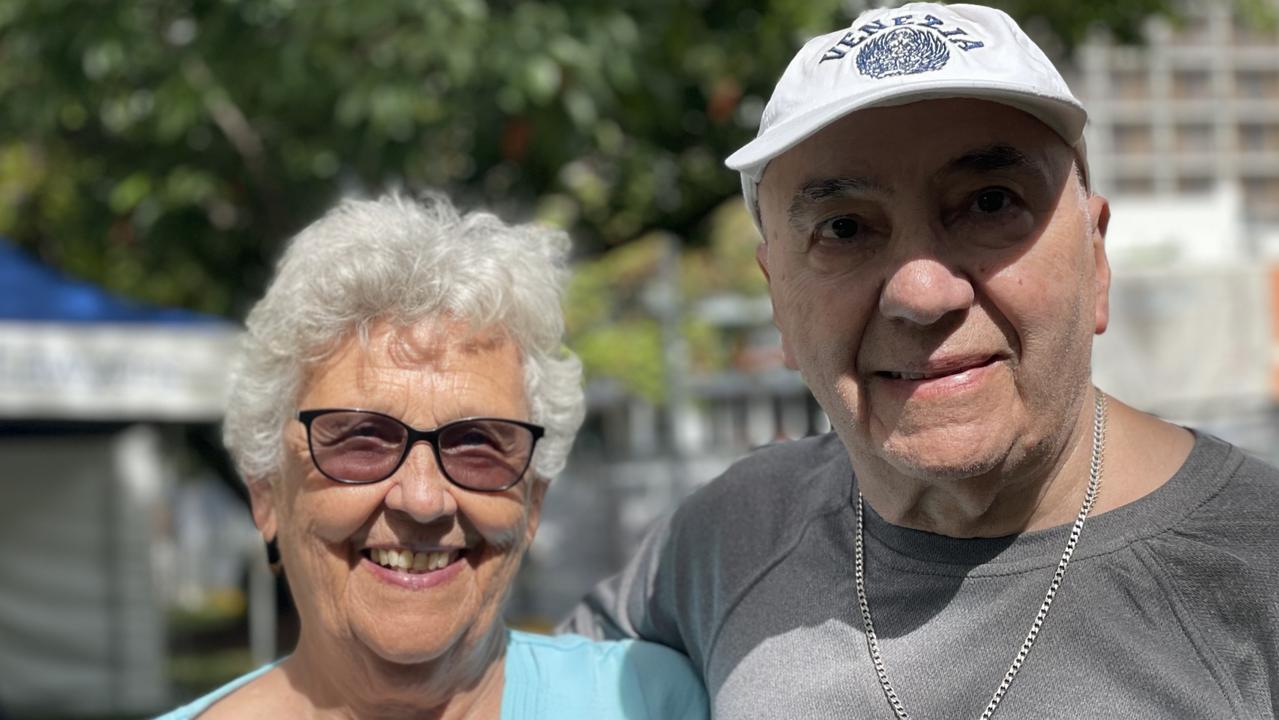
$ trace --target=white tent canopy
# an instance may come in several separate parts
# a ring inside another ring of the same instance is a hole
[[[105,421],[152,420],[210,422],[222,416],[228,357],[238,335],[230,325],[152,325],[117,323],[102,324],[0,321],[0,418],[13,419],[100,420]]]

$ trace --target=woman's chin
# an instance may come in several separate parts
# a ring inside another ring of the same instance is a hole
[[[357,592],[348,595],[347,632],[338,631],[340,635],[351,634],[375,656],[390,663],[405,665],[417,665],[430,662],[455,653],[466,643],[481,615],[468,594],[438,588],[425,591],[410,592],[381,582],[370,582],[357,584]]]
[[[395,665],[414,666],[432,662],[447,655],[452,646],[444,641],[432,642],[430,638],[405,632],[399,636],[386,637],[381,633],[369,633],[362,637],[363,643],[373,655],[386,662]]]
[[[355,633],[360,642],[372,654],[389,664],[410,667],[444,660],[449,664],[469,661],[479,655],[486,655],[481,646],[488,644],[486,640],[480,640],[473,625],[446,627],[439,621],[444,618],[436,618],[434,622],[385,622],[373,627],[356,627]],[[498,627],[484,633],[485,638],[491,637]]]

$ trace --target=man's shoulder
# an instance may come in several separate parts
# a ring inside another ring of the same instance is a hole
[[[1279,486],[1279,469],[1276,465],[1242,449],[1238,449],[1241,456],[1237,473],[1240,478],[1242,485],[1252,491],[1260,492],[1272,506],[1279,505],[1279,495],[1275,491]]]
[[[1168,528],[1139,544],[1137,555],[1147,570],[1157,576],[1160,588],[1159,602],[1172,606],[1194,632],[1197,642],[1204,644],[1213,665],[1221,664],[1225,676],[1235,678],[1246,695],[1259,687],[1252,661],[1257,652],[1279,653],[1279,578],[1279,545],[1274,539],[1279,532],[1279,468],[1238,447],[1199,432],[1195,448],[1181,471],[1183,491]]]
[[[1210,497],[1191,516],[1214,524],[1223,523],[1227,526],[1237,523],[1252,526],[1258,523],[1274,528],[1279,526],[1279,468],[1242,448],[1210,435],[1198,433],[1195,449],[1183,468],[1196,476],[1196,480],[1212,490]],[[1275,548],[1279,554],[1279,544]]]
[[[676,522],[707,529],[726,524],[739,528],[748,522],[755,532],[766,526],[780,523],[797,528],[809,518],[847,507],[850,501],[852,474],[846,448],[835,434],[830,433],[797,440],[780,442],[757,449],[733,464],[722,474],[694,492],[676,512]]]
[[[691,499],[697,502],[717,503],[736,498],[748,501],[782,495],[793,498],[799,493],[806,498],[815,494],[814,499],[846,499],[851,487],[851,471],[845,446],[833,432],[796,440],[780,442],[758,448],[734,463],[723,473],[698,490]],[[843,498],[831,497],[842,493]]]
[[[1235,605],[1279,603],[1279,544],[1273,540],[1279,532],[1279,468],[1221,439],[1197,431],[1195,447],[1176,476],[1134,510],[1154,519],[1150,526],[1155,529],[1144,543],[1157,571],[1169,578],[1188,601],[1208,603],[1204,606],[1219,614],[1221,609],[1212,599],[1228,586],[1236,597]],[[1279,612],[1279,604],[1272,605],[1270,613]]]

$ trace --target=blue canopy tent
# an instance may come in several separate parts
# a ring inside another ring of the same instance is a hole
[[[212,421],[220,417],[226,371],[225,360],[236,339],[238,327],[225,320],[185,310],[153,307],[117,297],[94,285],[66,277],[0,238],[0,419]]]
[[[240,332],[234,323],[184,310],[153,307],[121,298],[91,284],[65,276],[0,238],[0,543],[16,550],[0,558],[0,713],[89,717],[152,714],[172,701],[166,678],[165,577],[175,563],[160,551],[175,474],[172,427],[190,423],[212,423],[221,417],[228,358]],[[200,557],[176,562],[200,564]]]
[[[153,307],[118,297],[90,283],[69,278],[36,260],[4,238],[0,236],[0,321],[94,323],[225,324],[222,320],[181,309]]]

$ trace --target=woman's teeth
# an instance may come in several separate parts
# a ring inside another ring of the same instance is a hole
[[[449,564],[453,558],[453,553],[448,551],[424,552],[415,552],[404,549],[393,549],[375,548],[368,550],[368,555],[372,561],[384,567],[405,572],[411,572],[415,573],[426,572],[442,568]]]

